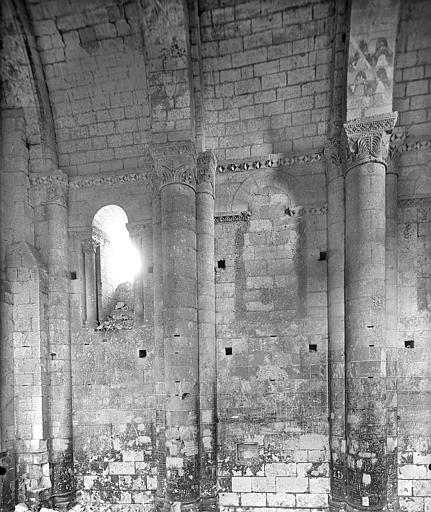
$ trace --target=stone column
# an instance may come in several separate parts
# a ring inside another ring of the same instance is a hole
[[[329,503],[332,511],[337,511],[345,506],[346,490],[346,442],[345,419],[345,358],[344,349],[345,345],[344,268],[345,234],[343,153],[339,138],[331,138],[326,142],[324,154],[326,162],[327,194],[328,211],[327,216],[327,274],[328,282],[327,286],[328,304],[328,380],[331,465],[330,472],[330,490]]]
[[[216,448],[217,444],[216,429],[216,350],[215,321],[214,238],[214,202],[216,158],[210,150],[199,155],[197,166],[196,213],[197,249],[197,273],[199,352],[199,378],[200,420],[199,428],[200,460],[200,471],[199,475],[200,485],[201,507],[202,512],[217,510],[217,467]]]
[[[138,223],[128,223],[127,227],[132,243],[137,251],[141,262],[141,266],[138,273],[134,276],[133,285],[134,309],[134,318],[136,323],[142,323],[144,319],[143,292],[143,270],[144,260],[142,256],[142,225]]]
[[[154,288],[153,277],[154,277],[153,272],[154,263],[153,256],[153,223],[144,223],[142,231],[142,237],[143,271],[143,293],[144,315],[144,321],[151,323],[153,322],[154,308],[154,302],[153,292]]]
[[[345,184],[346,249],[345,254],[345,301],[346,313],[345,346],[346,368],[346,405],[347,471],[347,510],[363,510],[369,507],[375,510],[382,510],[386,505],[387,479],[386,457],[387,441],[386,367],[385,308],[385,233],[386,217],[385,202],[386,158],[388,154],[389,138],[396,120],[396,113],[349,121],[344,125],[349,144],[350,156],[346,167]]]
[[[67,227],[68,223],[67,200],[67,177],[61,173],[51,183],[48,187],[45,205],[48,225],[48,248],[47,252],[48,264],[48,334],[50,358],[49,363],[50,389],[50,439],[49,444],[53,503],[56,508],[66,508],[73,499],[74,489],[73,464],[72,401],[71,354],[69,314],[68,263],[68,242]]]
[[[96,254],[97,242],[91,237],[83,241],[82,245],[84,256],[85,293],[85,302],[86,306],[85,310],[86,314],[85,327],[94,328],[97,326],[97,302],[96,279],[96,263],[95,258]]]
[[[387,457],[388,479],[387,497],[389,510],[398,510],[398,478],[397,474],[398,464],[398,395],[397,391],[398,369],[398,283],[397,275],[398,269],[397,263],[398,253],[398,162],[405,135],[404,131],[395,131],[391,137],[387,170],[386,175],[386,306],[386,339],[387,361]]]
[[[176,510],[198,511],[199,507],[198,418],[199,395],[198,382],[197,285],[196,244],[196,165],[193,144],[185,143],[159,145],[152,151],[157,173],[160,179],[163,277],[163,328],[166,396],[166,497],[165,508],[175,503]]]
[[[154,290],[154,342],[155,346],[154,363],[154,372],[156,399],[155,433],[156,437],[156,455],[158,471],[157,476],[157,488],[155,500],[156,510],[161,511],[164,507],[166,491],[166,452],[165,429],[165,385],[163,327],[163,279],[161,218],[160,189],[159,182],[155,176],[153,176],[152,224],[153,238],[153,254],[154,266],[153,270]]]

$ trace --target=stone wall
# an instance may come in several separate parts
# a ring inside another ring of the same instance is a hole
[[[219,431],[218,475],[222,510],[233,510],[237,507],[298,507],[312,508],[326,507],[329,482],[326,374],[327,360],[326,300],[326,220],[325,197],[308,206],[296,203],[305,192],[295,181],[291,173],[301,173],[306,181],[311,166],[275,170],[265,169],[235,176],[221,175],[218,181],[218,198],[231,198],[231,210],[216,215],[216,296],[217,376]],[[314,165],[314,184],[317,188],[319,181],[319,166]],[[280,179],[287,172],[291,179]]]
[[[147,152],[149,121],[149,107],[145,60],[141,50],[141,43],[137,5],[131,2],[124,7],[113,1],[108,2],[100,1],[70,4],[60,0],[53,2],[37,2],[28,4],[33,21],[36,40],[44,70],[54,118],[60,168],[72,175],[114,171],[124,169],[136,169]]]
[[[75,473],[78,500],[86,505],[134,511],[160,510],[182,500],[193,511],[202,496],[202,512],[213,511],[217,500],[221,512],[300,510],[309,512],[334,507],[334,478],[344,482],[344,458],[334,465],[333,427],[345,459],[346,446],[345,388],[344,301],[344,215],[350,211],[350,223],[364,219],[344,197],[344,156],[329,164],[324,145],[341,131],[354,57],[348,64],[349,16],[347,5],[335,1],[225,0],[126,2],[44,0],[5,2],[6,10],[1,79],[9,98],[1,106],[1,279],[0,465],[8,471],[0,479],[1,506],[7,510],[15,501],[63,498],[58,476],[72,496]],[[378,303],[381,348],[377,365],[371,339],[350,368],[363,367],[363,388],[352,369],[349,395],[364,399],[373,368],[385,375],[378,388],[395,399],[378,396],[398,443],[398,463],[382,470],[391,482],[374,488],[374,496],[396,510],[398,495],[402,512],[427,512],[431,506],[430,371],[430,320],[431,180],[429,173],[431,138],[429,1],[401,2],[395,57],[393,109],[399,111],[401,157],[390,162],[391,179],[398,172],[398,261],[391,266],[396,236],[386,235],[386,266],[398,276],[397,321],[384,327],[383,301]],[[136,314],[139,294],[141,315],[123,329],[97,330],[92,224],[95,213],[108,204],[121,206],[127,214],[129,231],[147,258],[140,283],[134,285],[128,311]],[[218,156],[215,190],[215,240],[212,235],[213,182],[201,155],[209,148]],[[333,257],[332,316],[338,323],[329,339],[327,257]],[[350,489],[356,499],[368,498],[360,467],[351,468]],[[332,179],[332,235],[340,227],[329,255],[327,183]],[[69,442],[66,462],[55,459],[59,441]],[[373,197],[373,206],[384,221],[381,196]],[[372,264],[376,251],[363,251],[358,239],[352,239]],[[355,273],[355,254],[350,254],[349,271]],[[214,262],[215,322],[211,281]],[[355,463],[362,460],[350,438]],[[350,182],[350,198],[356,200],[355,183]],[[381,282],[391,276],[379,267]],[[342,410],[336,425],[327,421]],[[374,300],[367,288],[361,300]],[[369,29],[363,19],[355,29]],[[379,159],[379,171],[383,185],[383,162]],[[394,440],[389,456],[397,456]],[[382,235],[370,220],[376,238]],[[386,431],[381,446],[389,446]]]
[[[306,6],[294,1],[288,5],[283,2],[218,2],[201,2],[200,29],[203,77],[202,94],[206,120],[205,141],[208,148],[215,150],[218,158],[239,160],[246,158],[275,153],[303,152],[322,147],[328,130],[330,93],[331,87],[330,72],[333,64],[332,43],[334,6],[332,1],[310,2]]]
[[[427,20],[431,13],[431,5],[427,2],[402,2],[400,16],[400,24],[395,57],[395,67],[394,110],[399,111],[400,115],[398,124],[408,131],[409,135],[413,137],[429,137],[431,125],[431,91],[430,87],[431,69],[429,57],[431,42],[431,37]]]
[[[431,359],[427,342],[430,330],[430,310],[429,275],[431,235],[430,230],[430,209],[431,201],[428,197],[401,201],[399,212],[399,287],[401,300],[399,302],[398,379],[399,442],[399,485],[400,503],[404,510],[426,510],[431,500],[430,478],[431,444],[429,429],[430,417],[430,408],[429,371]]]

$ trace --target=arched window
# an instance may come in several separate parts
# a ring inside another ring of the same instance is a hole
[[[127,228],[128,217],[122,208],[116,205],[107,205],[99,210],[95,215],[93,221],[93,237],[98,243],[96,254],[96,278],[97,310],[99,324],[105,327],[121,323],[121,321],[133,318],[133,292],[132,285],[135,275],[139,272],[141,264],[140,256],[131,241]]]

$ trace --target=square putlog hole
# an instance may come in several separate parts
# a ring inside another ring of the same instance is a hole
[[[237,443],[237,459],[239,463],[249,463],[258,460],[259,456],[259,449],[257,443]]]
[[[232,347],[225,347],[225,355],[229,355],[228,356],[232,355],[233,352]]]
[[[147,351],[144,349],[139,349],[139,358],[145,358],[147,355]]]
[[[220,259],[222,260],[218,260],[217,264],[217,268],[220,269],[224,269],[226,268],[226,264],[225,259]]]
[[[415,344],[414,340],[405,340],[404,343],[405,348],[409,349],[413,349],[415,345]]]
[[[317,352],[317,344],[309,344],[309,352]]]

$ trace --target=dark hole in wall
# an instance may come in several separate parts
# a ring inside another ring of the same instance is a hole
[[[225,347],[225,354],[228,355],[232,355],[232,347]]]
[[[317,344],[309,344],[309,352],[317,352]]]
[[[226,263],[224,259],[220,259],[222,260],[218,260],[217,265],[218,268],[221,269],[225,269],[226,267]]]
[[[431,464],[429,464],[428,467],[429,470],[431,470]]]
[[[239,463],[247,463],[251,461],[259,459],[259,448],[257,443],[237,443],[237,459]]]
[[[180,337],[180,334],[174,334],[174,337]]]
[[[76,280],[77,278],[77,272],[75,271],[71,271],[70,274],[70,279],[72,280]]]
[[[145,358],[147,355],[147,351],[144,349],[139,349],[139,358]]]
[[[405,348],[412,349],[414,348],[414,340],[405,340],[404,342]]]
[[[7,471],[5,467],[4,466],[0,466],[0,476],[1,476],[5,475]]]
[[[54,360],[56,357],[56,353],[51,353],[50,356],[51,356],[51,360]]]
[[[341,37],[343,44],[346,40],[346,33],[342,33]]]
[[[326,261],[327,257],[327,252],[325,251],[321,251],[319,255],[319,261]]]

